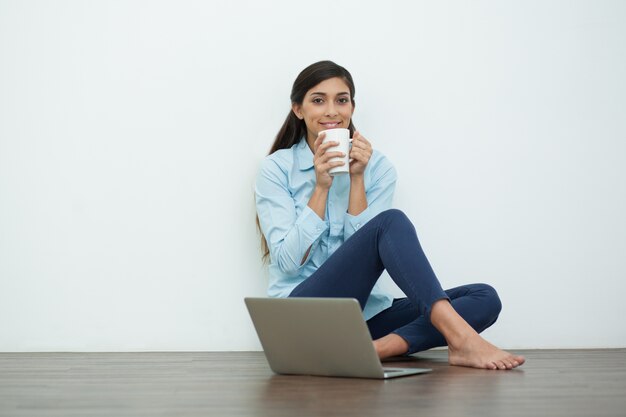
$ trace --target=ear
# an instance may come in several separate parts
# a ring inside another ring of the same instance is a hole
[[[352,116],[355,110],[356,105],[356,101],[354,99],[352,105],[352,110],[351,114]]]
[[[304,117],[301,110],[302,106],[300,104],[296,103],[292,103],[292,110],[298,119],[303,120]]]

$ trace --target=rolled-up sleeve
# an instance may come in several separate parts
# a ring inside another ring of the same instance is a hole
[[[378,214],[392,207],[392,203],[397,177],[396,171],[392,164],[386,157],[382,156],[372,168],[370,182],[366,190],[366,198],[368,203],[368,207],[358,215],[354,216],[347,212],[345,213],[344,222],[344,241],[350,237],[361,227]]]
[[[277,265],[284,274],[295,276],[310,258],[310,253],[306,261],[302,261],[309,247],[313,253],[320,236],[329,228],[328,224],[317,215],[310,207],[305,206],[298,215],[294,200],[289,191],[287,181],[287,175],[276,162],[270,159],[264,159],[256,181],[255,190],[256,207],[262,232],[269,246],[271,262]]]

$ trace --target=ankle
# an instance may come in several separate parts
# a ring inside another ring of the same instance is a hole
[[[461,349],[470,339],[478,334],[454,309],[449,301],[442,299],[433,304],[431,311],[430,320],[434,327],[440,331],[446,340],[449,347],[453,349]]]
[[[471,335],[469,334],[459,334],[449,338],[450,339],[446,339],[448,346],[449,350],[461,350],[468,345],[469,340],[471,339]]]

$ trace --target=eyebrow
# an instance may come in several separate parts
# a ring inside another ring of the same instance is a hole
[[[326,96],[327,94],[323,92],[314,92],[310,94],[313,95],[317,95]],[[349,95],[349,92],[342,92],[337,94],[338,96],[341,95]]]

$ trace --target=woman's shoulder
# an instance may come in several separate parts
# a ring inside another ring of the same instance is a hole
[[[261,172],[281,172],[279,171],[285,172],[289,171],[290,167],[293,165],[295,157],[295,150],[296,144],[289,148],[284,149],[280,149],[264,157],[264,159],[262,160],[260,168]]]
[[[368,167],[372,176],[377,177],[385,175],[389,175],[396,176],[396,171],[394,166],[390,160],[383,153],[378,150],[374,149],[369,164],[368,162]]]
[[[378,166],[389,168],[393,168],[393,165],[389,158],[385,156],[382,152],[376,149],[374,149],[370,160],[371,167]]]
[[[277,163],[283,163],[293,161],[294,157],[294,153],[292,148],[285,149],[280,149],[271,154],[266,156],[265,160],[273,161]]]

